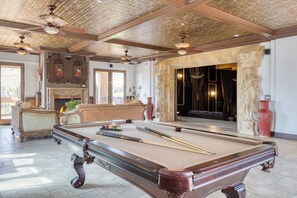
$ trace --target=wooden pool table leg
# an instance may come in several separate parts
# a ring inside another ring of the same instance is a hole
[[[246,192],[245,187],[243,183],[238,184],[237,186],[224,189],[221,190],[221,192],[225,194],[227,198],[245,198],[246,196]]]
[[[83,157],[79,157],[78,155],[74,154],[72,154],[71,158],[74,162],[73,166],[78,175],[79,176],[77,176],[71,180],[71,184],[74,188],[78,188],[84,184],[85,180],[85,172],[83,168],[83,164],[85,160],[84,159]]]

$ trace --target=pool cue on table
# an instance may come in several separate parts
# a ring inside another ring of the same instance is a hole
[[[110,132],[102,130],[95,133],[98,135],[106,136],[108,137],[120,139],[131,141],[147,144],[152,145],[164,147],[174,149],[190,152],[191,152],[202,154],[206,154],[200,151],[177,147],[163,144],[150,141],[151,140],[145,140],[138,138],[128,136],[117,134]]]
[[[202,154],[208,155],[212,155],[214,154],[205,151],[201,149],[197,149],[197,147],[194,147],[178,141],[167,137],[168,136],[163,136],[161,135],[150,131],[138,126],[136,126],[136,130],[137,129],[144,132],[154,135],[167,140],[178,144],[189,148],[192,150],[198,151]]]
[[[145,127],[142,129],[149,131],[151,135],[152,134],[157,135],[164,138],[165,137],[169,140],[185,146],[193,149],[205,152],[209,154],[210,155],[215,155],[216,153],[212,151],[206,149],[195,145],[184,141],[180,139],[166,134],[150,128],[149,127]],[[138,128],[142,128],[140,127],[135,127]]]

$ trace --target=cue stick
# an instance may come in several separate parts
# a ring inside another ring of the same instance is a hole
[[[192,152],[202,154],[207,154],[205,153],[200,151],[177,147],[163,144],[150,141],[151,140],[146,140],[138,138],[128,136],[117,134],[110,132],[102,130],[95,133],[98,135],[106,136],[108,137],[120,139],[136,142],[152,145],[164,147],[174,149],[190,152]]]
[[[144,129],[149,131],[153,133],[155,133],[161,136],[162,138],[163,136],[175,141],[180,142],[178,143],[188,147],[193,148],[191,149],[201,150],[208,153],[212,155],[215,155],[216,153],[212,151],[206,149],[195,145],[184,141],[180,139],[166,134],[150,128],[148,127],[144,127]]]
[[[191,148],[191,150],[199,151],[200,153],[208,155],[213,155],[213,153],[210,153],[205,151],[201,149],[199,149],[196,147],[194,147],[190,145],[184,144],[186,143],[180,142],[178,141],[167,137],[167,135],[165,136],[163,136],[157,133],[155,133],[151,131],[147,130],[144,128],[137,126],[136,127],[137,129],[144,132],[157,136],[161,138],[163,138],[169,141],[171,141],[184,146],[190,148]]]

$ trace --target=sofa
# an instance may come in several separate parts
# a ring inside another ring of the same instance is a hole
[[[79,123],[90,122],[102,121],[111,120],[125,119],[138,120],[144,120],[144,117],[145,105],[140,102],[132,102],[134,103],[129,103],[116,105],[108,104],[80,104],[76,106],[74,110],[67,112],[63,112],[63,114],[60,119],[60,123],[65,124]]]
[[[11,107],[12,113],[11,126],[12,126],[11,130],[13,135],[17,134],[20,138],[20,142],[23,142],[26,137],[31,137],[50,136],[51,134],[52,126],[58,124],[58,116],[56,111],[54,110],[45,110],[36,108],[32,108],[29,104],[28,106],[24,105],[18,106],[15,105]]]

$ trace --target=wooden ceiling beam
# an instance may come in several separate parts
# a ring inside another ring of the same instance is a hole
[[[165,3],[176,7],[182,7],[186,5],[187,5],[187,1],[185,0],[161,0]]]
[[[42,27],[26,24],[15,22],[3,20],[0,20],[0,26],[2,27],[14,29],[28,32],[28,31],[32,32],[36,32],[45,34],[50,35],[44,31]],[[66,31],[64,31],[65,33],[66,34],[62,36],[58,34],[52,36],[59,36],[67,38],[71,38],[83,40],[91,40],[96,41],[98,36],[89,34],[82,33],[78,33]]]
[[[169,48],[158,46],[151,45],[140,43],[127,41],[119,39],[110,39],[112,40],[108,40],[105,42],[109,43],[121,45],[126,46],[141,48],[153,50],[158,51],[163,51],[174,50],[173,48]]]
[[[67,51],[71,53],[80,51],[81,50],[85,48],[90,45],[94,45],[96,42],[97,41],[93,41],[87,40],[88,41],[84,41],[74,45],[68,48],[67,47]]]
[[[173,6],[165,6],[165,7],[145,15],[136,19],[125,24],[115,28],[111,30],[106,32],[99,35],[98,38],[99,41],[103,41],[110,40],[112,36],[114,36],[119,33],[136,26],[142,24],[146,22],[157,18],[164,17],[171,15],[174,13],[176,13],[179,9]]]
[[[40,49],[46,51],[54,53],[69,54],[84,56],[93,56],[97,54],[93,52],[87,52],[83,51],[75,52],[70,53],[66,48],[54,48],[42,46],[40,46]]]
[[[119,33],[136,26],[151,20],[162,17],[166,17],[174,14],[180,11],[180,9],[169,5],[170,6],[166,6],[158,10],[145,15],[127,23],[120,26],[104,33],[100,34],[97,39],[99,41],[106,41],[111,39]],[[79,51],[91,45],[95,44],[95,42],[84,45],[87,43],[83,42],[80,44],[79,44],[69,47],[68,50],[73,52],[78,51]]]
[[[272,36],[273,32],[274,31],[270,29],[251,22],[246,20],[230,14],[217,9],[206,5],[200,5],[193,8],[192,7],[192,12],[196,13],[223,23],[238,27],[253,33],[267,37]]]

